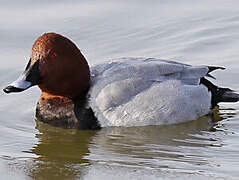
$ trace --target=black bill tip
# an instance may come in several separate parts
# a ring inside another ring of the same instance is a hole
[[[8,86],[2,90],[6,93],[19,92],[24,91],[24,89],[18,88],[11,85]]]

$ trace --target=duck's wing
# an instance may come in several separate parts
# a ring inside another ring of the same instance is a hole
[[[117,122],[117,119],[121,119],[122,123],[125,116],[125,113],[133,115],[134,110],[137,109],[137,117],[145,115],[146,110],[141,108],[140,106],[145,107],[149,107],[153,110],[150,116],[155,116],[160,112],[156,110],[163,105],[163,101],[160,101],[166,96],[174,96],[176,97],[183,93],[181,89],[185,85],[190,85],[189,96],[196,92],[191,92],[190,87],[199,86],[201,78],[208,75],[210,68],[206,66],[192,66],[172,61],[168,61],[151,58],[146,59],[142,58],[124,58],[118,60],[96,66],[91,69],[92,79],[92,86],[90,92],[91,99],[90,104],[97,117],[100,119],[102,126],[121,124]],[[156,99],[162,99],[156,102],[152,103],[154,95]],[[201,86],[198,91],[202,90]],[[175,95],[179,91],[181,93]],[[131,118],[131,122],[133,122],[132,117]],[[207,92],[204,88],[203,91]],[[147,94],[151,92],[151,95]]]
[[[221,67],[205,66],[193,66],[173,61],[170,61],[152,58],[123,58],[121,59],[113,60],[107,63],[98,65],[91,68],[91,79],[94,86],[94,90],[98,89],[98,90],[102,91],[102,88],[113,83],[129,79],[135,79],[143,82],[150,85],[155,82],[163,82],[167,80],[178,80],[185,84],[192,85],[199,85],[201,77],[210,76],[210,72],[216,69],[222,68]],[[140,87],[145,86],[142,82],[136,85]]]

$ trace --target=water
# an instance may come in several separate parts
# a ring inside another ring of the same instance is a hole
[[[36,103],[40,95],[40,90],[36,86],[22,93],[6,95],[0,92],[0,128],[1,132],[0,141],[0,171],[2,175],[1,179],[15,180],[22,179],[63,179],[193,179],[238,179],[239,173],[239,103],[233,104],[221,104],[215,118],[208,116],[195,121],[177,125],[153,127],[113,128],[105,128],[99,131],[90,131],[68,130],[54,127],[35,121],[34,114]],[[44,1],[30,2],[26,0],[15,2],[1,0],[0,15],[0,60],[0,89],[4,87],[21,73],[28,61],[32,45],[35,39],[43,33],[52,31],[60,33],[70,38],[75,42],[92,65],[114,58],[131,56],[156,57],[184,62],[196,65],[204,64],[226,66],[227,70],[214,73],[217,78],[217,84],[227,86],[239,91],[239,85],[237,81],[239,66],[238,62],[239,32],[239,3],[235,0],[191,1],[187,0],[177,1],[156,0],[140,1],[92,0],[76,2],[72,0],[67,2],[51,1]]]

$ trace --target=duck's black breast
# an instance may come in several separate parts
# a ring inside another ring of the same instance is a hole
[[[74,105],[74,112],[76,117],[78,121],[78,129],[86,129],[84,130],[91,129],[100,129],[100,126],[97,119],[94,114],[93,110],[92,109],[88,104],[89,97],[88,96],[86,93],[83,94],[73,99]]]

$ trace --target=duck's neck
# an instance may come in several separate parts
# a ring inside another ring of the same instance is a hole
[[[74,110],[73,112],[74,107],[73,102],[71,99],[61,96],[57,96],[44,92],[41,95],[36,107],[36,112],[35,117],[36,115],[37,120],[56,126],[70,128],[75,128],[77,124],[78,120],[77,119],[74,115]]]
[[[87,96],[88,90],[86,91],[80,95],[72,99],[66,97],[54,95],[46,92],[42,92],[40,99],[37,104],[36,111],[36,118],[41,121],[48,123],[52,125],[57,126],[69,128],[88,129],[98,129],[99,127],[98,123],[91,108],[88,105],[88,98]]]

